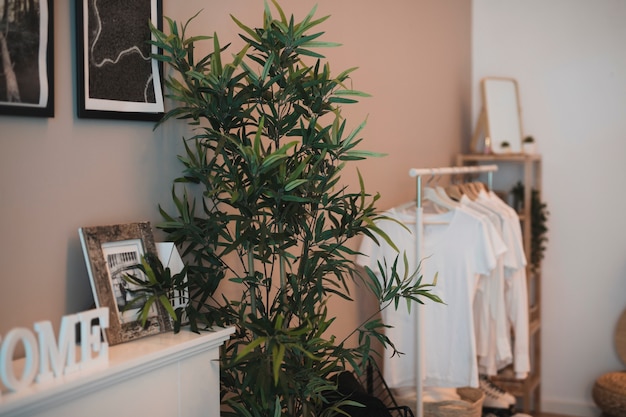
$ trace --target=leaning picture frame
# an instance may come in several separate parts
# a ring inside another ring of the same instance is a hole
[[[128,2],[122,2],[111,0],[75,0],[76,11],[77,114],[79,118],[115,119],[157,121],[161,119],[164,113],[162,82],[162,64],[150,56],[159,51],[156,47],[147,43],[151,38],[149,21],[157,28],[162,29],[162,0],[140,0]]]
[[[132,268],[140,263],[143,256],[149,253],[158,256],[150,222],[133,223],[102,226],[82,227],[78,229],[96,307],[109,307],[109,326],[105,331],[108,344],[114,345],[139,338],[172,330],[172,323],[166,309],[159,303],[154,303],[144,327],[141,323],[136,310],[124,308],[132,299],[129,291],[131,284],[123,279],[124,274],[137,274],[142,272]]]
[[[46,117],[54,117],[54,39],[53,16],[53,0],[36,0],[29,2],[18,2],[18,0],[7,0],[0,3],[0,39],[0,49],[4,65],[0,65],[0,114],[5,115]],[[19,7],[20,13],[14,12]]]

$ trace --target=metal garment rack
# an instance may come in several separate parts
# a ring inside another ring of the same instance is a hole
[[[480,166],[446,167],[417,169],[413,168],[409,170],[409,176],[416,178],[416,261],[418,265],[420,263],[423,241],[423,228],[422,185],[422,177],[426,175],[428,176],[435,177],[446,175],[458,175],[480,173],[488,173],[488,187],[491,191],[493,184],[493,172],[498,170],[498,165],[482,165]],[[416,318],[415,323],[415,350],[416,354],[415,363],[416,391],[416,417],[423,417],[423,380],[424,350],[421,336],[423,325],[423,317],[420,311],[423,306],[417,305],[415,311]]]

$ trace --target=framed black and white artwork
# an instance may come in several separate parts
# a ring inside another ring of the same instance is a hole
[[[79,118],[96,118],[158,121],[163,115],[164,110],[160,63],[150,56],[158,50],[147,42],[151,39],[149,21],[157,28],[162,28],[162,0],[76,0],[77,94],[78,92],[77,111]]]
[[[54,81],[53,0],[2,0],[0,4],[0,114],[23,116],[54,117]]]

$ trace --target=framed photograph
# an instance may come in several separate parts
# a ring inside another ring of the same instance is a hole
[[[29,1],[5,0],[0,3],[0,72],[0,114],[23,116],[54,117],[54,83],[53,22],[53,0],[35,0]]]
[[[147,42],[151,37],[149,22],[158,28],[162,28],[162,0],[76,0],[76,11],[77,91],[78,95],[77,106],[78,117],[84,118],[119,119],[157,121],[163,116],[164,110],[160,63],[151,58],[151,54],[159,51]]]
[[[140,270],[133,270],[132,267],[139,264],[142,256],[148,253],[158,255],[152,232],[150,222],[135,223],[105,226],[85,227],[79,229],[80,238],[90,279],[96,307],[109,307],[109,327],[106,331],[107,342],[110,346],[142,337],[172,330],[172,323],[166,309],[159,303],[154,303],[145,326],[141,325],[137,315],[137,309],[125,309],[126,304],[133,300],[128,291],[130,284],[122,278],[124,274],[141,274]]]

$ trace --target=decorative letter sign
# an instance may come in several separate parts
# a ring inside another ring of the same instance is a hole
[[[37,369],[37,363],[38,359],[37,350],[37,343],[35,337],[31,331],[25,328],[15,328],[8,333],[5,338],[0,349],[0,377],[3,384],[11,391],[17,391],[31,384],[34,380]],[[16,377],[12,362],[12,360],[17,344],[21,340],[25,350],[25,355],[27,359],[20,380]]]
[[[50,321],[36,322],[33,327],[36,334],[25,328],[14,328],[4,338],[0,337],[0,380],[9,391],[18,391],[30,385],[33,381],[40,382],[49,381],[62,375],[108,363],[108,344],[102,340],[102,330],[108,327],[108,308],[104,307],[73,315],[63,316],[57,342]],[[25,353],[24,366],[21,376],[17,376],[13,365],[14,355],[18,342],[23,344]],[[80,363],[76,363],[76,325],[80,323]],[[93,321],[98,319],[98,324],[94,326]]]
[[[69,315],[62,318],[57,345],[53,331],[52,324],[48,321],[38,322],[34,324],[34,330],[38,334],[39,346],[39,373],[37,377],[37,382],[43,382],[51,380],[56,377],[76,371],[78,367],[76,363],[76,350],[74,346],[76,339],[75,329],[78,322],[78,315]]]
[[[104,313],[97,310],[92,310],[78,314],[81,331],[81,370],[92,368],[104,364],[108,363],[108,344],[102,341],[101,329],[108,328],[109,323],[108,307]],[[93,327],[92,323],[95,319],[99,319],[99,325]],[[92,352],[97,353],[95,358],[92,357]]]

